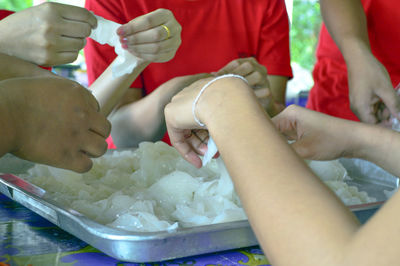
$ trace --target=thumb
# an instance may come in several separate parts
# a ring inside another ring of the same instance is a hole
[[[377,123],[377,119],[374,113],[374,109],[371,103],[365,103],[361,104],[357,104],[357,105],[350,104],[350,107],[353,113],[359,118],[361,122],[369,123],[370,124],[375,124]]]
[[[383,102],[390,112],[392,116],[397,117],[395,118],[400,119],[400,99],[395,90],[389,90],[391,91],[386,91],[380,95],[379,96],[382,100]]]

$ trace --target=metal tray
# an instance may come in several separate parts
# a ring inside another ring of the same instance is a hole
[[[140,232],[130,232],[116,229],[99,224],[87,218],[78,212],[64,207],[48,199],[43,198],[46,191],[16,176],[25,172],[34,164],[8,155],[0,159],[0,192],[50,221],[64,230],[79,238],[110,256],[123,261],[136,262],[153,262],[225,250],[257,245],[258,243],[247,220],[187,228],[180,228],[172,232],[164,231],[144,233]],[[356,165],[353,160],[345,160],[343,164],[350,173],[358,177],[362,177],[362,180],[355,179],[350,182],[377,199],[379,202],[352,206],[348,207],[356,213],[363,210],[377,209],[387,199],[382,190],[392,190],[398,187],[398,179],[381,170],[375,173],[379,176],[372,176],[363,172],[364,166]]]

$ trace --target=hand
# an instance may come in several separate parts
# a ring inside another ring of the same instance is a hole
[[[400,106],[400,102],[399,98],[394,90],[387,72],[383,65],[372,55],[361,58],[362,62],[355,65],[349,64],[348,70],[349,82],[349,93],[351,109],[362,122],[375,124],[379,123],[385,125],[389,124],[390,115],[399,118]]]
[[[63,64],[73,62],[77,57],[79,51],[85,46],[85,38],[89,36],[92,28],[95,28],[97,24],[96,18],[87,10],[83,8],[55,3],[48,2],[43,4],[29,8],[11,15],[0,22],[0,52],[23,59],[42,66],[50,66]]]
[[[291,145],[299,155],[306,159],[319,160],[329,160],[341,157],[351,157],[356,144],[353,137],[357,138],[355,129],[363,124],[355,122],[337,118],[330,116],[294,105],[291,105],[276,116],[272,120],[279,131],[288,138],[286,139],[295,141]]]
[[[192,111],[192,105],[200,90],[206,83],[213,78],[207,78],[196,81],[173,97],[170,103],[166,106],[164,111],[166,124],[171,143],[185,159],[197,167],[200,168],[202,164],[201,160],[198,155],[204,155],[206,151],[207,147],[204,142],[208,135],[208,132],[198,125],[193,116]]]
[[[81,172],[87,171],[93,166],[90,157],[100,157],[107,149],[105,138],[110,134],[110,124],[103,115],[99,113],[98,103],[90,92],[75,82],[66,79],[65,78],[20,78],[7,80],[0,83],[0,97],[6,110],[5,115],[8,119],[7,127],[12,133],[13,138],[8,143],[12,143],[10,152],[23,159]]]
[[[166,62],[173,58],[181,43],[181,27],[174,17],[171,11],[164,9],[158,9],[152,12],[136,18],[118,28],[117,33],[120,37],[120,40],[123,48],[128,50],[133,54],[149,62]],[[167,30],[168,27],[169,35]]]
[[[270,90],[270,86],[267,75],[267,71],[266,67],[258,63],[258,61],[253,57],[246,58],[242,58],[234,60],[229,63],[221,69],[215,74],[219,75],[230,74],[235,74],[240,75],[244,77],[248,80],[249,85],[253,88],[258,99],[262,107],[272,116],[278,113],[283,110],[284,106],[275,101],[272,94]]]
[[[202,88],[211,78],[207,78],[196,81],[172,98],[171,102],[167,105],[164,112],[165,116],[166,124],[171,143],[185,159],[197,167],[201,168],[201,161],[198,155],[204,155],[207,149],[205,142],[208,137],[208,132],[195,121],[192,110],[193,103]],[[256,98],[248,85],[240,79],[236,78],[225,78],[214,82],[204,91],[196,105],[195,112],[197,117],[206,125],[219,110],[223,110],[224,102],[231,101],[228,103],[237,102],[237,99],[248,101],[247,96],[254,101],[250,104],[256,103]]]

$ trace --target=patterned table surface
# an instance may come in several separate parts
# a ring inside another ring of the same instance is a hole
[[[87,266],[109,266],[114,265],[145,266],[149,265],[170,266],[188,265],[195,266],[220,266],[249,265],[253,266],[270,265],[266,258],[259,247],[253,247],[227,251],[155,263],[150,263],[144,264],[119,261],[101,252],[78,239],[21,205],[17,203],[0,193],[0,266],[8,265],[55,266]]]

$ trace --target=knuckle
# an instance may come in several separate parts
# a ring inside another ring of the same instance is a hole
[[[82,161],[77,165],[76,170],[77,172],[82,173],[88,172],[92,167],[93,165],[92,159],[91,161],[88,157],[87,159]]]
[[[44,3],[43,3],[40,5],[42,9],[46,12],[47,12],[51,13],[54,9],[55,8],[55,4],[51,2],[46,2]]]
[[[176,32],[180,34],[182,31],[182,26],[178,23],[176,28]]]
[[[150,28],[152,26],[153,20],[154,20],[152,16],[146,16],[145,18],[144,16],[143,23],[146,28]]]
[[[288,113],[296,113],[299,107],[300,106],[294,105],[296,104],[292,104],[287,107],[286,108]]]

